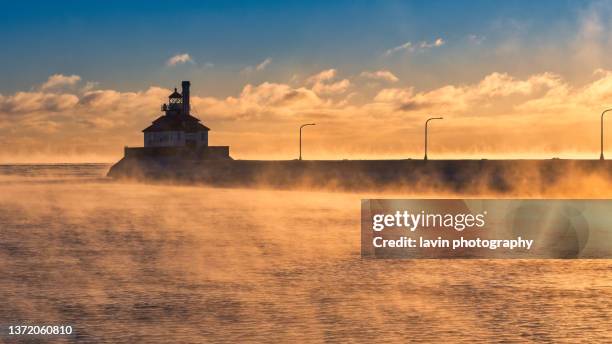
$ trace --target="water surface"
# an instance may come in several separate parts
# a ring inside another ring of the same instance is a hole
[[[109,165],[2,165],[0,169],[0,323],[4,328],[0,341],[14,342],[5,333],[9,324],[71,324],[76,334],[53,341],[105,343],[230,342],[439,342],[441,337],[447,342],[612,342],[612,263],[608,260],[489,261],[485,260],[364,260],[360,259],[359,200],[371,194],[212,188],[202,186],[156,185],[111,182],[104,177]]]

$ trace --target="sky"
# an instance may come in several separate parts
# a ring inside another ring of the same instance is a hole
[[[612,104],[612,3],[603,1],[336,1],[1,1],[0,24],[0,120],[0,161],[113,161],[120,157],[124,146],[142,146],[142,129],[161,114],[159,108],[182,79],[192,81],[193,111],[210,129],[210,144],[230,145],[233,158],[291,159],[297,156],[297,129],[301,123],[316,122],[318,126],[305,128],[304,157],[315,159],[372,158],[420,158],[423,152],[423,122],[430,116],[444,116],[444,121],[432,122],[429,158],[599,157],[599,113]]]

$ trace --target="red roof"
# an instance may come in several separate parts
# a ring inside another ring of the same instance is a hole
[[[190,115],[163,115],[158,118],[148,127],[143,130],[143,132],[177,131],[192,132],[209,131],[210,129],[204,125],[200,123],[200,120]]]

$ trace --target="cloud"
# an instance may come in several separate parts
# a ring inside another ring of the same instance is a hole
[[[612,71],[607,71],[599,69],[593,74],[597,79],[581,87],[573,87],[567,83],[559,80],[556,86],[551,88],[544,94],[540,97],[531,99],[524,103],[518,104],[516,108],[518,111],[541,114],[553,114],[558,115],[569,112],[574,112],[582,116],[589,113],[597,113],[612,104]]]
[[[319,82],[325,82],[325,81],[333,79],[336,75],[338,70],[334,69],[328,69],[320,72],[311,76],[307,78],[307,83],[311,83],[313,84]]]
[[[440,108],[445,111],[462,112],[484,107],[500,102],[506,97],[515,96],[531,96],[563,86],[561,77],[552,73],[542,73],[531,76],[525,80],[519,80],[506,73],[499,73],[495,72],[484,77],[480,82],[470,85],[447,85],[428,91],[415,93],[413,88],[400,89],[396,88],[380,90],[373,100],[380,102],[395,103],[398,110],[405,111]]]
[[[256,70],[259,71],[264,70],[271,62],[272,61],[270,57],[266,58],[266,59],[256,66]]]
[[[78,83],[81,79],[81,77],[77,75],[72,75],[68,76],[61,74],[55,74],[50,76],[46,82],[41,85],[41,90],[46,90],[57,89],[62,88],[68,86],[72,86]]]
[[[378,80],[380,80],[394,83],[395,82],[399,81],[399,80],[394,74],[387,70],[380,70],[373,72],[365,71],[360,74],[363,77],[367,79]]]
[[[400,45],[389,49],[385,51],[384,55],[386,56],[390,56],[398,52],[403,51],[414,51],[414,47],[411,42],[407,42],[405,43]]]
[[[98,82],[87,81],[85,85],[82,90],[85,92],[90,91],[96,88],[99,84]]]
[[[474,34],[470,34],[467,38],[470,43],[475,45],[479,45],[481,44],[485,41],[486,37],[484,36]]]
[[[388,57],[397,53],[404,51],[409,52],[422,51],[433,48],[440,47],[446,43],[442,38],[438,38],[432,42],[423,41],[416,45],[411,42],[407,42],[398,46],[389,49],[385,51],[383,55]]]
[[[169,66],[175,66],[181,64],[190,63],[194,63],[193,59],[192,58],[189,54],[185,53],[181,54],[178,54],[174,56],[167,60],[166,65]]]
[[[257,65],[255,66],[248,66],[244,68],[241,72],[245,74],[251,73],[255,71],[262,71],[268,67],[271,64],[272,60],[269,56]]]
[[[337,73],[337,69],[328,69],[320,72],[307,78],[306,83],[307,85],[311,85],[314,92],[320,95],[328,95],[339,94],[343,93],[351,86],[351,82],[347,79],[344,79],[336,81],[335,80]]]
[[[609,52],[612,48],[612,23],[608,20],[612,14],[612,3],[604,1],[593,1],[579,11],[577,21],[577,32],[572,32],[573,38],[569,42],[569,48],[573,55],[575,65],[582,66],[589,68],[608,65],[609,57]]]
[[[445,41],[441,38],[437,38],[435,41],[430,43],[426,41],[424,41],[420,43],[420,47],[426,49],[428,48],[439,47],[445,44]]]
[[[0,113],[17,115],[15,114],[20,114],[38,112],[55,112],[64,111],[72,108],[78,103],[79,99],[76,95],[70,94],[63,94],[39,92],[18,92],[11,96],[0,97]]]
[[[117,106],[121,99],[122,95],[120,92],[113,90],[96,90],[87,92],[83,95],[80,101],[82,105],[91,109],[104,108],[109,109],[113,109]]]
[[[317,109],[324,110],[332,103],[319,97],[313,90],[302,87],[294,87],[284,84],[265,82],[258,85],[246,84],[237,97],[229,97],[222,99],[212,97],[194,98],[193,103],[195,108],[204,110],[208,118],[231,120],[241,119],[242,120],[291,118],[302,112],[309,112]]]
[[[404,155],[421,150],[422,120],[431,114],[444,115],[446,121],[438,126],[434,150],[441,152],[541,152],[554,149],[588,151],[594,147],[592,133],[598,133],[599,114],[605,104],[612,104],[612,71],[599,69],[584,84],[574,85],[557,74],[544,72],[522,77],[500,72],[491,73],[470,84],[452,83],[426,89],[419,89],[413,86],[383,88],[371,97],[348,80],[340,78],[337,70],[332,68],[321,71],[293,84],[266,82],[244,85],[239,93],[225,97],[199,96],[194,92],[192,106],[195,115],[213,129],[212,138],[219,144],[229,144],[237,158],[280,156],[274,154],[292,154],[296,122],[312,121],[322,125],[308,135],[330,158],[370,152],[380,157],[383,153]],[[111,89],[75,89],[71,91],[41,90],[0,95],[0,137],[14,143],[13,147],[27,147],[29,151],[51,147],[58,152],[74,149],[84,152],[121,154],[121,146],[142,144],[142,130],[161,114],[160,105],[166,101],[171,89],[150,87],[143,90],[128,92]],[[365,75],[391,80],[382,70]],[[0,157],[13,152],[7,147],[0,147]]]

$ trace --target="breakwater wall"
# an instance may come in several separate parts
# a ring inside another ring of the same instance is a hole
[[[386,190],[443,191],[467,193],[520,194],[530,193],[545,194],[552,189],[563,187],[602,188],[602,184],[612,179],[612,161],[586,160],[432,160],[315,160],[302,161],[294,160],[274,161],[252,160],[187,160],[174,157],[153,159],[149,158],[125,157],[111,168],[108,175],[113,178],[125,178],[183,183],[198,183],[222,186],[253,187],[338,189],[343,190]],[[612,182],[609,192],[612,197]]]

